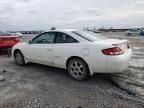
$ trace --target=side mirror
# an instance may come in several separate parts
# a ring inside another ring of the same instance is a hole
[[[31,44],[32,44],[32,40],[29,40],[28,43]]]

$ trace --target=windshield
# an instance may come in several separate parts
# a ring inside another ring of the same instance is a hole
[[[92,42],[106,39],[107,38],[99,34],[88,31],[73,31],[71,32],[87,40]]]

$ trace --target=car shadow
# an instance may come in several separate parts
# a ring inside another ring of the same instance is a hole
[[[110,74],[100,74],[102,73],[95,74],[87,79],[87,80],[82,81],[78,81],[71,78],[68,73],[67,70],[59,68],[48,66],[37,64],[31,63],[33,64],[28,65],[27,69],[28,68],[30,68],[35,70],[37,71],[32,71],[32,74],[37,73],[41,74],[41,78],[43,73],[43,77],[47,78],[47,80],[51,80],[51,82],[61,85],[66,86],[64,85],[70,86],[74,84],[78,84],[79,86],[79,84],[88,85],[93,85],[93,86],[98,84],[98,85],[102,86],[107,84],[110,85],[111,83],[111,81]]]

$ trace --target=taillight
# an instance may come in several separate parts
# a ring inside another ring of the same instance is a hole
[[[112,48],[104,49],[102,50],[103,54],[108,55],[118,55],[123,54],[123,51],[118,47],[114,47]]]

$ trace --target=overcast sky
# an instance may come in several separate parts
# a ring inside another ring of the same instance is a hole
[[[103,26],[108,27],[112,26],[117,28],[138,27],[144,27],[144,0],[0,0],[0,30],[44,30],[48,29],[53,26],[59,28],[80,28],[88,26],[93,27],[98,27],[96,28]]]

